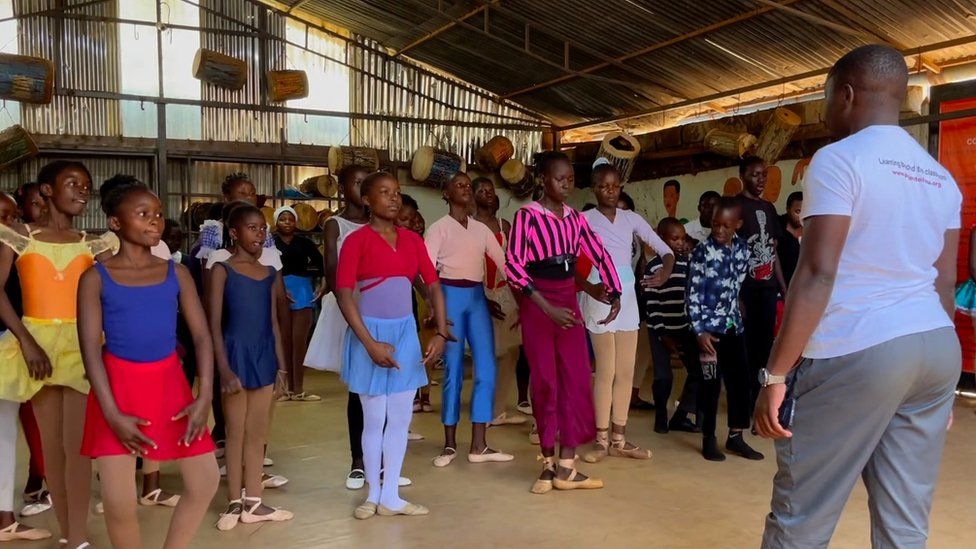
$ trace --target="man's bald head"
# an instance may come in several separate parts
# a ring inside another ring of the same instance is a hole
[[[844,137],[873,124],[897,124],[899,111],[907,93],[908,71],[903,54],[888,45],[869,45],[854,49],[837,61],[828,74],[826,89],[827,112],[826,121],[828,128],[838,137]]]

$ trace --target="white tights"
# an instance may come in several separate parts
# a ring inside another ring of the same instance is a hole
[[[399,497],[398,483],[406,450],[409,425],[412,418],[412,408],[415,391],[411,391],[375,396],[360,395],[363,411],[364,422],[362,442],[366,481],[369,487],[367,501],[379,504],[392,510],[401,510],[407,503]],[[381,484],[380,477],[381,468],[385,479]]]
[[[0,399],[0,511],[13,511],[16,455],[16,451],[18,432],[17,422],[18,418],[19,403]]]

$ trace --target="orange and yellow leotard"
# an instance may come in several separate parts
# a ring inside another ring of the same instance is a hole
[[[0,399],[21,402],[28,400],[45,385],[65,386],[87,394],[89,389],[80,352],[77,330],[77,289],[81,275],[94,263],[94,257],[103,252],[116,249],[117,238],[89,238],[83,232],[79,241],[70,243],[53,243],[37,240],[28,226],[28,236],[21,235],[11,228],[0,225],[0,243],[10,247],[19,255],[16,261],[23,297],[24,325],[48,356],[52,367],[52,376],[43,380],[35,380],[30,377],[18,340],[9,331],[0,337]]]

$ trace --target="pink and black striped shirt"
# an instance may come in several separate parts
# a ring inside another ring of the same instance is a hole
[[[515,215],[507,248],[505,269],[510,285],[522,291],[532,287],[532,277],[528,270],[530,264],[559,256],[584,256],[592,261],[608,291],[620,295],[621,284],[613,264],[599,236],[595,234],[581,213],[565,204],[562,218],[552,213],[537,202],[533,202],[519,209]],[[573,270],[569,269],[568,276],[573,276]]]

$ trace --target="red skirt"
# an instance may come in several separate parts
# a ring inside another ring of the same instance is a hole
[[[174,422],[173,417],[195,400],[175,352],[166,358],[153,362],[136,362],[124,360],[104,351],[103,359],[110,387],[118,408],[124,414],[148,420],[150,425],[140,427],[141,431],[159,447],[155,449],[148,447],[144,458],[159,461],[175,460],[213,452],[216,448],[209,433],[185,446],[178,444],[186,431],[188,420],[185,416]],[[92,458],[129,454],[106,420],[94,391],[88,397],[85,425],[81,453]]]

